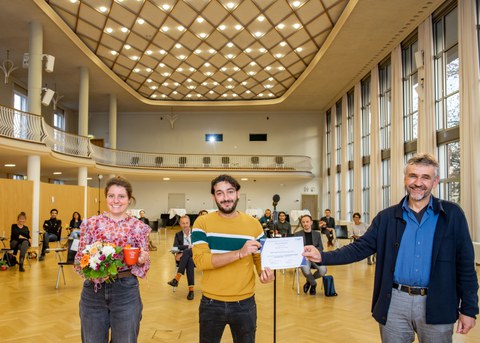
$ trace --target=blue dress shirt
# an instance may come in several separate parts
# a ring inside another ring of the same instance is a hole
[[[394,281],[399,284],[417,287],[428,287],[430,279],[433,240],[439,213],[435,214],[432,206],[433,200],[432,196],[420,223],[417,220],[414,213],[408,206],[408,197],[406,197],[402,205],[403,214],[403,218],[406,222],[406,227],[400,245],[394,273]]]

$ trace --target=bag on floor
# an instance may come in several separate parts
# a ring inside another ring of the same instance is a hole
[[[17,260],[15,256],[13,254],[9,253],[5,253],[3,257],[3,260],[6,261],[7,265],[10,267],[12,267],[16,265],[17,264]]]
[[[325,296],[329,297],[332,296],[337,296],[335,289],[333,276],[329,275],[325,275],[324,277],[323,275],[323,281]]]

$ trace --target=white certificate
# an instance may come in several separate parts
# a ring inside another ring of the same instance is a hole
[[[300,237],[273,238],[265,239],[261,252],[261,260],[262,268],[281,269],[295,268],[304,264],[304,258],[302,255],[304,248],[303,237],[299,236]]]

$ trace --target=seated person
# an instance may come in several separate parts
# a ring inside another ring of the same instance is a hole
[[[208,211],[206,210],[201,210],[198,214],[198,216],[200,216],[208,214]]]
[[[317,284],[316,279],[322,277],[326,274],[327,270],[326,266],[315,264],[317,263],[306,260],[306,265],[301,267],[302,272],[306,279],[306,283],[304,284],[303,289],[304,293],[307,293],[310,289],[310,295],[316,295],[316,288]],[[313,221],[311,215],[303,215],[300,219],[300,223],[303,229],[303,230],[295,233],[295,236],[303,236],[304,245],[312,245],[316,247],[320,252],[323,251],[323,246],[320,233],[316,231],[312,231],[312,227]],[[316,269],[314,274],[311,273],[311,269]]]
[[[192,256],[192,246],[190,222],[190,218],[186,215],[181,217],[180,218],[180,225],[182,230],[176,233],[173,246],[178,248],[179,252],[175,256],[178,266],[177,274],[168,284],[174,287],[178,286],[179,281],[186,270],[189,291],[187,297],[188,300],[194,300],[194,264]]]
[[[368,225],[360,221],[361,217],[360,213],[357,212],[353,214],[353,220],[354,224],[352,226],[352,236],[354,241],[358,239],[365,234],[365,233],[368,229]],[[375,262],[372,261],[374,260],[374,255],[372,255],[368,257],[367,262],[370,266],[371,265]]]
[[[274,224],[272,213],[270,209],[266,209],[264,214],[259,220],[265,232],[266,237],[272,237],[273,226]]]
[[[12,224],[11,229],[10,248],[14,250],[13,253],[15,256],[20,249],[19,266],[19,272],[25,272],[23,265],[27,250],[31,244],[31,240],[30,233],[28,228],[25,224],[26,218],[26,214],[22,211],[17,217],[17,224]]]
[[[286,220],[286,213],[282,211],[278,213],[278,221],[275,226],[275,230],[283,237],[287,237],[287,236],[291,235],[291,227],[290,223]]]
[[[335,219],[331,217],[331,213],[330,209],[326,209],[325,212],[325,216],[320,219],[319,225],[321,230],[323,234],[325,234],[328,240],[327,245],[329,247],[333,247],[334,232],[335,226]]]
[[[81,216],[78,211],[77,213],[76,211],[72,214],[72,218],[69,225],[70,233],[69,238],[72,239],[78,239],[80,236],[80,226],[82,222]]]
[[[41,254],[39,258],[39,262],[44,260],[46,251],[49,247],[49,242],[59,241],[60,239],[62,225],[61,221],[56,218],[58,214],[58,210],[53,208],[50,212],[51,218],[44,221],[43,228],[44,228],[43,241],[42,247]]]

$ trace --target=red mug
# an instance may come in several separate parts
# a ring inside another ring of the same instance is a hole
[[[139,255],[140,249],[137,247],[129,247],[131,248],[124,247],[123,249],[124,259],[126,264],[129,265],[134,265],[137,263]]]

